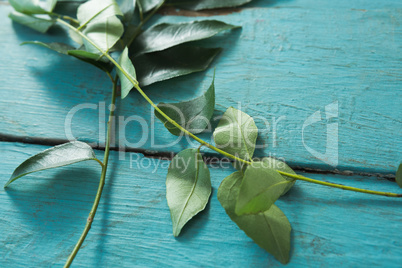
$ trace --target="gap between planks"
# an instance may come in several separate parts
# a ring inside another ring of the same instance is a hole
[[[301,172],[319,174],[335,174],[345,176],[352,176],[359,175],[357,176],[376,177],[383,178],[388,180],[395,181],[395,174],[386,174],[371,172],[356,172],[349,170],[340,170],[336,169],[330,170],[317,169],[292,165],[292,163],[287,163],[291,168],[297,171]],[[54,146],[65,143],[70,142],[70,140],[66,139],[50,138],[40,137],[18,136],[2,133],[0,133],[0,142],[10,142],[30,144],[37,145],[50,146]],[[155,158],[165,160],[170,160],[177,154],[173,152],[159,151],[146,150],[141,148],[125,147],[123,152],[134,153],[138,153],[142,155],[147,158]],[[203,153],[203,157],[207,164],[212,164],[222,160],[223,156],[211,153]],[[103,146],[94,146],[90,144],[93,149],[98,150],[103,150],[106,148]],[[110,150],[115,151],[120,151],[118,147],[110,147]]]

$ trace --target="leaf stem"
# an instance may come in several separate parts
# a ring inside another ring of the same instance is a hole
[[[73,250],[69,256],[64,266],[69,268],[72,263],[87,235],[90,229],[98,207],[102,193],[105,182],[106,175],[108,163],[110,149],[111,131],[111,126],[114,116],[114,112],[115,110],[113,106],[110,110],[109,117],[107,125],[107,132],[105,148],[104,157],[102,166],[102,170],[99,184],[95,199],[92,208],[90,212],[84,229],[80,237]],[[114,106],[116,101],[117,81],[118,81],[117,76],[112,80],[113,82],[112,96],[111,105]]]
[[[176,122],[160,110],[152,101],[142,90],[137,83],[134,86],[137,90],[147,101],[149,103],[170,123],[172,124],[201,144],[225,156],[230,158],[244,163],[249,165],[253,163],[252,162],[244,160],[217,148],[214,146],[204,141],[193,134],[181,126]],[[318,184],[341,189],[358,192],[377,195],[381,195],[391,197],[402,197],[402,194],[383,192],[368,190],[352,187],[331,183],[325,182],[318,180],[316,180],[299,175],[295,175],[277,170],[277,172],[285,176],[291,177],[295,179],[306,181],[312,183]]]
[[[331,183],[318,180],[316,180],[299,175],[292,174],[284,172],[277,170],[277,172],[285,176],[291,177],[298,180],[306,181],[308,182],[322,185],[341,189],[345,190],[352,191],[369,194],[385,196],[392,197],[402,197],[402,194],[398,194],[394,193],[377,191],[369,190],[353,187],[343,185],[339,184]]]
[[[69,16],[65,15],[58,14],[53,12],[48,12],[47,14],[51,16],[54,16],[60,19],[69,20],[69,21],[74,23],[78,25],[79,25],[79,21]]]

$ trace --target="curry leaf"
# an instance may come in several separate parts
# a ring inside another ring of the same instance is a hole
[[[40,6],[40,1],[38,0],[9,0],[9,2],[16,11],[27,14],[45,14],[48,12]]]
[[[91,53],[83,50],[77,50],[73,47],[67,44],[54,42],[52,43],[46,43],[38,41],[27,41],[20,44],[23,45],[28,44],[32,44],[44,47],[66,55],[70,55],[85,62],[89,63],[95,66],[104,71],[109,72],[115,67],[103,56],[100,60],[98,54]]]
[[[21,43],[21,45],[30,44],[41,46],[55,51],[62,54],[68,55],[68,51],[75,49],[75,48],[67,44],[55,42],[50,43],[46,43],[38,41],[28,41]]]
[[[126,47],[122,53],[118,60],[119,65],[123,68],[127,75],[129,75],[133,81],[136,81],[136,76],[135,69],[131,61],[128,56],[128,48]],[[133,87],[134,86],[133,84],[120,69],[116,69],[116,71],[120,79],[121,83],[121,99],[125,98]]]
[[[91,0],[79,6],[77,13],[77,18],[82,28],[91,22],[101,21],[105,21],[107,18],[120,15],[121,16],[123,15],[118,6],[115,0],[101,0],[103,1],[96,0]]]
[[[398,169],[396,173],[396,181],[400,188],[402,188],[402,163],[401,163],[398,168]]]
[[[161,23],[147,30],[137,37],[135,42],[132,47],[132,50],[134,54],[146,53],[160,51],[187,42],[208,38],[222,31],[231,29],[237,27],[217,20],[206,20],[204,21],[196,21],[184,23],[179,23],[175,24],[171,23]]]
[[[54,12],[58,14],[71,16],[76,16],[79,6],[86,2],[88,2],[84,0],[58,0],[54,9]]]
[[[113,16],[102,19],[104,20],[97,20],[88,24],[86,28],[83,33],[98,47],[103,51],[107,52],[120,38],[124,32],[124,28],[120,20],[116,16]],[[100,52],[97,48],[85,39],[83,41],[87,51],[92,53],[99,54]]]
[[[138,80],[141,86],[146,86],[151,84],[157,82],[192,73],[204,70],[207,68],[214,58],[221,50],[220,48],[207,48],[195,47],[177,46],[163,51],[141,55],[132,59],[134,65],[137,73]]]
[[[133,17],[136,4],[136,0],[118,0],[116,1],[123,15],[124,19],[126,22],[130,22],[131,21]]]
[[[252,118],[245,113],[232,107],[229,107],[221,119],[213,134],[214,140],[218,148],[238,157],[245,160],[251,160],[254,153],[258,130]]]
[[[157,106],[166,114],[180,125],[192,133],[195,134],[202,132],[209,124],[209,122],[213,114],[215,105],[215,97],[214,76],[212,82],[209,88],[203,95],[191,100],[178,103],[161,103]],[[174,135],[178,136],[181,134],[181,130],[176,127],[172,124],[167,121],[156,109],[155,114],[164,124],[167,129]]]
[[[47,0],[46,3],[46,10],[50,12],[52,12],[54,9],[57,3],[57,0]]]
[[[194,216],[205,208],[211,193],[211,187],[210,174],[208,169],[197,149],[186,149],[175,156],[172,161],[169,167],[166,181],[167,197],[167,201],[170,209],[173,226],[173,235],[178,236],[184,225]]]
[[[251,0],[218,0],[220,1],[214,0],[184,0],[182,4],[179,5],[187,9],[196,10],[211,9],[229,7],[234,7],[242,5],[251,2]],[[175,3],[178,0],[174,0]]]
[[[240,216],[236,215],[235,210],[236,198],[239,194],[242,179],[242,175],[241,171],[237,171],[224,179],[221,184],[218,190],[218,199],[224,209],[231,219],[233,221],[257,244],[262,248],[271,254],[282,263],[285,264],[289,262],[290,244],[290,238],[291,226],[287,218],[281,210],[276,205],[272,205],[269,210],[253,215],[246,215]]]
[[[147,12],[153,9],[163,1],[161,0],[138,0],[138,4],[140,5],[142,12],[146,13]]]
[[[82,142],[76,141],[71,142],[56,146],[48,149],[31,157],[26,160],[15,169],[11,177],[4,187],[6,187],[11,183],[21,177],[31,173],[44,170],[68,165],[83,161],[90,160],[94,160],[101,163],[96,157],[92,149],[88,144]]]
[[[245,172],[239,192],[239,195],[236,204],[235,212],[239,215],[250,214],[256,214],[268,210],[283,193],[291,182],[286,179],[275,170],[269,167],[266,162],[254,162],[248,166]]]
[[[42,33],[45,33],[55,22],[54,20],[50,19],[45,19],[17,12],[13,12],[9,14],[9,17],[14,21],[20,24],[24,25]]]
[[[275,159],[271,157],[266,157],[261,160],[263,163],[265,167],[281,171],[295,175],[297,174],[285,163],[279,160]],[[285,189],[282,195],[286,194],[293,186],[294,185],[296,180],[295,179],[291,177],[285,176],[281,174],[282,177],[290,182]]]
[[[67,54],[73,56],[76,58],[80,60],[88,63],[106,72],[111,72],[114,67],[114,65],[109,62],[105,57],[103,57],[99,59],[99,55],[97,54],[91,53],[84,50],[69,50]]]
[[[68,29],[68,34],[71,39],[75,42],[80,45],[83,45],[83,39],[79,32],[76,31],[71,29]],[[70,22],[70,25],[71,23],[74,27],[73,23]]]

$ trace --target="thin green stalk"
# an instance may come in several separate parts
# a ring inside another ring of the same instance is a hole
[[[79,25],[79,21],[71,17],[66,15],[62,15],[52,12],[48,12],[47,14],[51,16],[54,16],[60,19],[62,19],[67,20],[76,24]]]
[[[294,178],[294,179],[301,180],[313,183],[322,185],[341,189],[345,190],[358,192],[370,194],[377,195],[392,197],[402,197],[402,194],[398,194],[394,193],[377,191],[362,189],[354,187],[346,186],[338,184],[331,183],[318,180],[316,180],[299,175],[292,174],[284,172],[277,170],[277,172],[283,175]]]
[[[214,146],[199,138],[181,126],[167,115],[158,107],[153,102],[144,92],[139,86],[138,83],[133,85],[137,90],[150,105],[154,107],[154,109],[158,111],[167,121],[175,126],[187,135],[189,136],[201,144],[225,156],[241,162],[243,162],[247,164],[251,164],[251,162],[244,160],[226,152]]]
[[[114,113],[115,109],[110,109],[109,117],[107,125],[107,132],[105,148],[104,157],[102,167],[101,175],[99,184],[95,199],[91,210],[87,219],[85,227],[79,239],[70,255],[65,263],[64,267],[70,267],[81,246],[85,239],[90,229],[98,207],[102,193],[105,182],[109,156],[111,135],[111,125],[114,117]],[[116,99],[117,83],[118,80],[116,76],[112,81],[113,81],[112,97],[111,104],[114,107]]]
[[[240,158],[239,158],[220,149],[204,141],[185,129],[172,119],[159,109],[137,84],[133,83],[138,92],[147,100],[147,102],[151,104],[167,121],[175,126],[195,140],[199,142],[200,144],[205,146],[225,156],[238,161],[245,163],[249,165],[253,163]],[[402,194],[383,192],[368,190],[352,187],[331,183],[325,182],[318,180],[316,180],[299,175],[295,175],[277,170],[280,174],[291,177],[295,179],[301,180],[313,183],[346,190],[364,193],[370,194],[387,196],[392,197],[402,197]]]

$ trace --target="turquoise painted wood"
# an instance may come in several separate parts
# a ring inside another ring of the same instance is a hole
[[[200,17],[195,19],[220,19],[233,24],[242,25],[242,29],[226,33],[202,43],[208,46],[222,45],[224,51],[214,63],[216,68],[217,117],[229,106],[238,107],[253,116],[261,130],[259,144],[266,146],[256,151],[257,156],[271,155],[283,158],[293,166],[305,166],[316,169],[332,170],[336,169],[360,172],[394,173],[402,157],[400,149],[402,145],[401,72],[401,40],[402,23],[401,14],[402,1],[319,1],[295,0],[291,1],[257,1],[244,9],[220,16]],[[3,48],[0,81],[2,93],[0,123],[1,132],[9,135],[54,138],[67,138],[70,131],[64,125],[69,112],[82,107],[72,116],[71,136],[87,142],[102,143],[104,139],[104,129],[99,127],[99,114],[104,117],[107,111],[102,109],[103,102],[108,102],[110,98],[110,82],[101,72],[76,60],[33,46],[17,46],[23,41],[32,40],[51,41],[64,39],[60,29],[51,31],[51,35],[41,35],[19,25],[12,24],[6,16],[11,8],[2,4],[0,18],[2,26],[0,33]],[[120,138],[121,145],[146,150],[177,152],[192,145],[184,138],[177,142],[152,115],[151,107],[134,92],[119,105],[121,129],[120,135],[125,136],[127,142]],[[208,71],[148,87],[147,92],[155,102],[185,100],[200,95],[210,83],[213,70]],[[157,21],[190,21],[196,18],[179,16],[158,16]],[[333,143],[327,145],[327,126],[332,123],[338,125],[338,138],[331,129]],[[338,107],[331,118],[326,119],[325,107],[332,104]],[[307,119],[318,111],[322,120],[309,124]],[[139,116],[145,127],[137,121],[128,122],[122,135],[125,123],[133,115]],[[211,133],[205,133],[202,137],[210,140]],[[325,158],[326,147],[331,148]]]
[[[259,143],[267,146],[256,151],[257,156],[269,155],[284,158],[292,167],[386,174],[394,173],[402,158],[401,84],[402,2],[398,0],[378,1],[315,1],[311,0],[265,1],[261,0],[226,14],[198,13],[199,18],[187,17],[174,10],[167,10],[154,20],[175,22],[199,19],[220,19],[243,27],[202,42],[206,46],[222,46],[225,51],[215,60],[217,105],[215,116],[220,116],[228,106],[238,107],[254,117],[260,130],[268,123],[269,127],[260,133]],[[165,197],[165,178],[169,162],[145,158],[141,154],[112,152],[107,183],[97,216],[82,250],[73,264],[77,267],[189,266],[238,267],[281,266],[274,258],[255,245],[227,216],[216,199],[217,189],[222,179],[233,171],[232,167],[220,168],[210,167],[213,189],[211,201],[206,210],[195,218],[177,239],[172,236],[170,217]],[[101,72],[76,60],[33,46],[18,46],[22,41],[37,40],[48,42],[65,40],[61,28],[53,29],[49,35],[42,35],[10,22],[6,14],[12,10],[7,3],[0,2],[0,38],[3,50],[0,54],[0,137],[40,137],[51,140],[68,138],[69,134],[65,124],[70,112],[80,108],[71,119],[71,134],[80,140],[102,145],[104,138],[104,121],[110,96],[110,83]],[[290,267],[325,267],[339,265],[350,267],[378,266],[399,267],[402,262],[401,228],[402,224],[401,200],[365,195],[299,182],[278,204],[293,225]],[[80,163],[71,168],[64,168],[33,174],[17,181],[7,190],[0,189],[0,267],[35,267],[62,266],[81,232],[95,195],[100,171],[95,163]],[[134,121],[127,124],[123,136],[123,124],[116,128],[116,136],[128,140],[124,144],[131,149],[175,153],[185,148],[198,146],[182,138],[178,143],[153,116],[151,107],[134,92],[118,105],[119,123],[137,114],[146,126]],[[201,94],[211,82],[213,69],[204,72],[147,87],[146,91],[155,102],[171,102],[189,99]],[[0,185],[5,183],[16,166],[25,159],[48,147],[7,141],[0,143]],[[302,173],[312,178],[382,191],[401,192],[396,184],[381,177]],[[338,165],[331,166],[316,155],[325,153],[329,129],[331,160],[337,155],[331,149],[338,148]],[[322,119],[309,125],[307,119],[318,111]],[[330,126],[338,126],[338,139],[332,140],[336,133]],[[210,140],[211,133],[203,133],[200,137]],[[327,113],[331,103],[333,113]],[[139,143],[143,135],[146,142]]]
[[[210,167],[213,190],[211,200],[205,211],[194,218],[177,239],[173,237],[169,211],[165,197],[165,178],[169,162],[146,158],[141,155],[126,153],[126,160],[119,160],[118,152],[112,152],[109,172],[105,190],[96,219],[83,247],[74,263],[74,267],[189,267],[277,267],[282,265],[256,245],[231,221],[217,200],[217,189],[223,178],[235,170],[229,165],[219,168]],[[366,267],[371,266],[400,267],[402,252],[401,234],[402,200],[367,195],[298,182],[291,191],[277,202],[292,224],[292,245],[290,267],[330,267],[338,264],[344,267]],[[100,171],[97,163],[80,163],[71,168],[55,169],[33,174],[15,181],[9,188],[0,190],[0,267],[45,267],[62,265],[79,236],[91,206],[96,190]],[[4,184],[17,163],[47,147],[43,146],[1,142],[0,147],[2,152],[7,152],[7,157],[0,162],[0,184]],[[306,174],[302,175],[330,181],[385,191],[395,191],[396,183],[383,179],[352,176]],[[103,153],[98,151],[99,158]]]

